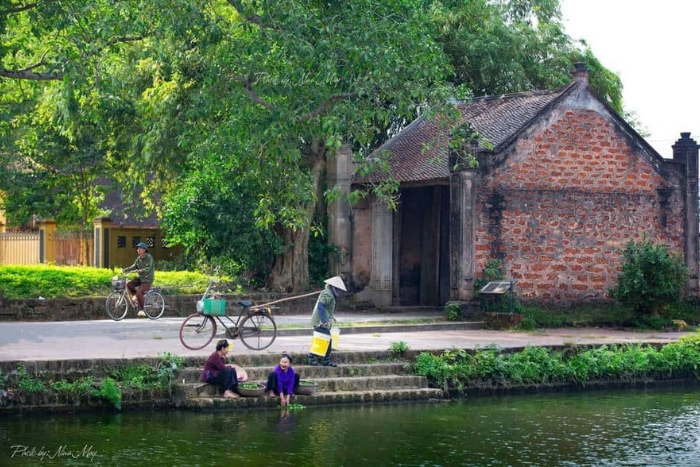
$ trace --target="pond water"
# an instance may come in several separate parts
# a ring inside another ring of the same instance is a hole
[[[466,399],[456,402],[334,407],[312,407],[290,411],[286,417],[280,410],[261,410],[206,413],[180,412],[162,412],[3,417],[0,421],[0,466],[66,465],[80,466],[383,466],[700,466],[700,390],[684,388],[663,390],[559,393]]]

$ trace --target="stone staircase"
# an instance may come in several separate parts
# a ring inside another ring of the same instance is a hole
[[[307,406],[314,405],[336,405],[340,404],[412,401],[431,401],[443,399],[444,395],[441,389],[429,388],[427,378],[409,373],[406,362],[391,358],[390,352],[355,352],[351,353],[333,352],[333,360],[340,366],[334,367],[306,366],[306,355],[292,354],[295,363],[293,367],[300,376],[302,381],[308,381],[318,384],[314,395],[294,395],[291,402]],[[173,393],[173,403],[175,407],[199,410],[220,408],[255,407],[277,407],[279,398],[271,398],[266,395],[255,397],[242,397],[235,399],[227,399],[220,396],[214,386],[201,383],[199,379],[204,359],[199,366],[195,366],[193,361],[189,361],[187,366],[179,370]],[[279,355],[261,355],[237,356],[234,362],[244,368],[249,376],[247,382],[260,382],[264,384],[269,373],[279,361]]]

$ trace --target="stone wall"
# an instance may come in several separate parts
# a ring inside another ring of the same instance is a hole
[[[78,298],[10,300],[0,298],[0,321],[54,321],[110,319],[107,315],[105,309],[105,297],[91,297],[87,298]],[[166,304],[164,317],[184,317],[196,311],[196,303],[202,295],[164,295]],[[310,315],[315,303],[317,295],[290,300],[280,303],[273,313],[292,315],[306,314]],[[237,303],[238,300],[250,300],[257,304],[262,304],[285,298],[293,297],[293,295],[283,294],[260,293],[227,298],[227,309],[229,314],[239,313],[240,307]],[[133,312],[129,317],[135,317]]]
[[[477,215],[475,256],[476,272],[482,272],[490,259],[502,259],[507,273],[517,280],[518,295],[527,300],[563,303],[606,299],[608,290],[615,285],[620,266],[622,249],[629,240],[641,241],[645,233],[652,242],[668,245],[672,251],[684,252],[685,243],[683,179],[671,170],[660,170],[636,148],[632,148],[623,134],[600,113],[589,110],[560,110],[525,137],[520,138],[503,163],[482,179],[477,191]]]

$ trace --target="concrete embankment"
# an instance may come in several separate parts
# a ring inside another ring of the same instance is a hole
[[[263,382],[283,351],[293,354],[302,376],[318,383],[314,396],[299,396],[298,402],[305,405],[320,404],[367,403],[409,400],[440,400],[446,395],[440,389],[429,388],[427,379],[410,374],[405,367],[419,351],[437,352],[451,348],[474,349],[493,345],[506,349],[518,349],[530,346],[559,347],[563,346],[638,343],[666,344],[677,340],[687,333],[677,332],[664,333],[632,332],[598,329],[556,329],[537,332],[494,331],[481,329],[479,323],[449,323],[433,312],[408,315],[364,314],[339,314],[341,333],[339,349],[332,357],[340,365],[337,369],[305,366],[311,335],[307,316],[278,317],[278,322],[283,328],[272,346],[262,351],[252,351],[236,341],[229,357],[248,371],[251,381]],[[98,387],[103,378],[116,368],[143,365],[156,368],[166,352],[182,359],[182,366],[174,375],[174,384],[168,391],[139,389],[123,391],[122,405],[125,410],[155,408],[217,409],[223,407],[258,407],[275,406],[276,400],[265,397],[248,397],[232,400],[224,400],[198,382],[198,373],[207,357],[213,350],[213,345],[198,351],[187,350],[179,343],[178,332],[182,320],[168,318],[155,321],[128,319],[121,322],[91,321],[48,323],[0,323],[0,369],[3,377],[16,373],[20,363],[30,379],[74,381],[82,377],[92,377]],[[102,398],[91,396],[81,398],[71,394],[56,394],[49,391],[31,394],[25,391],[12,402],[6,397],[0,407],[5,413],[29,410],[49,411],[68,410],[101,410],[110,406]],[[389,351],[396,342],[409,348],[401,363]]]

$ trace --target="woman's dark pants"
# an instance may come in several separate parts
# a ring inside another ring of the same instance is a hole
[[[208,384],[215,384],[220,386],[223,388],[222,392],[225,392],[226,390],[230,390],[234,391],[237,387],[238,381],[237,374],[235,368],[228,367],[223,370],[218,372],[217,377],[208,379]]]

